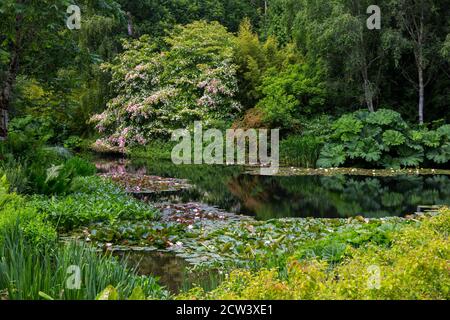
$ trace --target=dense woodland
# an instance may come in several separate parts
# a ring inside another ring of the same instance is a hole
[[[294,154],[294,158],[308,158],[298,165],[315,165],[320,152],[319,166],[362,165],[371,167],[428,166],[444,164],[450,159],[449,127],[444,125],[449,121],[450,47],[450,7],[448,1],[376,1],[381,9],[381,29],[370,30],[365,23],[372,14],[365,12],[372,2],[348,0],[323,2],[306,0],[232,1],[207,0],[189,1],[77,1],[82,13],[80,29],[69,30],[65,24],[67,1],[25,1],[3,1],[0,12],[2,16],[0,58],[2,86],[0,103],[4,117],[9,116],[11,131],[32,122],[45,131],[41,133],[54,144],[75,143],[81,138],[99,137],[98,145],[123,148],[147,144],[155,139],[168,140],[172,129],[192,126],[193,120],[201,120],[211,127],[281,128],[287,155],[293,149],[311,150],[307,155]]]
[[[448,237],[450,210],[440,206],[450,199],[448,184],[450,149],[450,0],[0,0],[0,299],[330,299],[449,299],[449,253]],[[280,157],[286,177],[255,178],[239,166],[176,166],[169,162],[174,129],[193,129],[194,121],[202,121],[203,128],[263,128],[280,129]],[[152,274],[143,276],[120,259],[98,253],[116,247],[138,246],[176,254],[212,278],[206,284],[191,280],[186,290],[172,292]],[[175,193],[191,187],[181,177],[199,189],[220,209],[236,208],[243,202],[255,209],[256,217],[219,212],[202,204],[182,203],[176,208],[136,197],[138,192],[159,193],[158,184]],[[82,285],[76,288],[65,285],[74,264],[81,266]],[[383,274],[381,288],[368,286],[371,276],[366,271],[375,264]],[[99,155],[121,157],[100,175],[102,164],[93,164]],[[76,4],[81,10],[80,28],[71,28],[73,13],[67,7]],[[368,20],[375,21],[372,4],[381,8],[380,28],[368,28]],[[144,171],[126,172],[124,161],[144,162]],[[430,211],[416,213],[424,204],[433,206]]]

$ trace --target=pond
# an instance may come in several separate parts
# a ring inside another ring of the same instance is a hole
[[[144,159],[116,159],[101,158],[96,160],[96,165],[100,172],[122,185],[137,197],[150,202],[163,213],[162,220],[191,224],[197,219],[214,222],[214,225],[228,224],[232,221],[257,220],[298,217],[333,218],[342,218],[361,215],[370,218],[408,215],[420,211],[428,206],[450,205],[450,175],[436,174],[430,170],[427,175],[416,174],[410,170],[401,175],[394,175],[393,172],[349,169],[352,173],[344,174],[338,170],[319,171],[302,169],[286,170],[279,176],[263,176],[256,174],[257,170],[237,166],[175,165],[168,161]],[[130,266],[135,267],[140,274],[158,276],[161,283],[174,293],[188,289],[197,285],[207,290],[215,288],[222,278],[222,274],[217,271],[200,272],[183,257],[167,250],[155,250],[149,247],[141,247],[130,250],[118,249],[114,251],[117,256],[126,257]],[[289,174],[297,170],[301,170],[300,174]]]
[[[124,258],[129,266],[136,269],[139,274],[146,275],[157,276],[162,284],[173,293],[177,293],[188,290],[196,286],[199,286],[206,290],[214,289],[223,278],[218,272],[214,271],[203,272],[190,270],[190,265],[186,260],[171,253],[156,251],[149,251],[143,250],[141,251],[115,251],[114,255],[120,258]]]
[[[199,202],[214,206],[233,213],[250,216],[260,220],[288,217],[302,217],[335,218],[356,216],[373,217],[402,216],[420,211],[422,206],[443,205],[450,205],[450,175],[401,175],[397,176],[319,175],[271,176],[262,176],[248,173],[243,167],[228,166],[187,165],[177,166],[168,161],[141,159],[131,160],[112,160],[97,163],[97,167],[103,172],[123,172],[187,179],[192,186],[190,189],[168,194],[164,193],[152,195],[151,201]]]

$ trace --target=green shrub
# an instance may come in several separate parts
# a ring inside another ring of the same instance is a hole
[[[0,189],[0,231],[4,229],[10,228],[20,222],[19,228],[28,242],[37,248],[44,246],[49,242],[54,242],[57,236],[56,231],[52,226],[45,224],[42,215],[39,215],[36,209],[32,206],[30,206],[27,199],[19,195],[12,193],[7,193],[9,187],[4,185]],[[2,237],[0,234],[0,245],[4,244]],[[2,179],[4,184],[5,179]]]
[[[318,167],[335,167],[345,165],[358,165],[376,167],[396,168],[403,167],[417,167],[427,164],[427,160],[431,160],[435,164],[446,164],[450,159],[450,125],[444,125],[434,131],[426,129],[411,130],[400,114],[392,110],[381,109],[373,113],[363,110],[342,116],[332,124],[332,133],[329,139],[322,149],[317,163]]]
[[[42,147],[35,151],[34,154],[27,157],[20,157],[16,159],[11,155],[6,158],[0,165],[8,182],[10,187],[10,191],[25,194],[30,194],[34,193],[51,195],[54,194],[64,194],[68,193],[73,179],[78,176],[87,176],[95,174],[96,170],[95,166],[86,160],[77,157],[73,157],[66,149],[55,147],[51,148],[47,147]]]
[[[65,162],[64,165],[63,170],[69,173],[74,177],[78,177],[79,176],[84,177],[93,175],[96,173],[96,169],[95,165],[90,162],[78,157],[73,157]]]
[[[53,133],[47,123],[42,122],[30,115],[21,118],[17,117],[13,118],[9,123],[9,127],[8,138],[5,143],[7,150],[17,156],[31,154],[42,146],[53,137]]]
[[[147,158],[163,160],[171,160],[171,156],[172,150],[176,143],[170,141],[158,140],[153,140],[148,142],[145,146],[135,147],[130,152],[131,157],[136,158]]]
[[[379,241],[363,242],[367,244],[358,248],[350,247],[346,249],[348,257],[342,260],[342,246],[336,244],[334,256],[311,256],[307,258],[294,256],[288,266],[288,274],[282,276],[275,270],[261,270],[257,272],[246,270],[234,270],[219,287],[210,292],[204,292],[200,287],[181,294],[176,298],[183,299],[314,299],[414,299],[450,299],[450,275],[448,271],[448,262],[450,258],[450,249],[448,235],[450,228],[450,210],[446,209],[436,216],[424,218],[420,221],[397,231],[393,231],[389,241],[390,245],[380,245]],[[376,274],[373,270],[379,270],[379,287],[377,283]]]
[[[283,164],[309,168],[314,167],[318,159],[323,142],[321,137],[309,136],[290,136],[280,142],[280,159]]]
[[[65,140],[63,144],[65,148],[72,150],[80,150],[83,144],[83,139],[77,136],[70,136]]]
[[[260,90],[262,93],[262,99],[258,102],[256,107],[262,111],[264,123],[272,127],[278,127],[291,129],[299,124],[298,117],[300,115],[310,114],[324,106],[326,99],[326,89],[323,80],[323,74],[319,68],[316,69],[305,63],[296,63],[292,64],[288,64],[280,71],[275,68],[269,68],[263,75]]]
[[[51,198],[44,196],[35,196],[31,198],[30,204],[43,214],[46,220],[50,222],[61,230],[67,231],[81,226],[85,226],[95,222],[107,221],[111,223],[119,219],[127,220],[148,219],[156,219],[158,216],[158,212],[147,204],[129,196],[118,187],[109,182],[106,182],[97,177],[78,177],[74,181],[71,187],[72,194],[64,196],[55,196]]]
[[[26,236],[16,224],[13,228],[2,229],[0,233],[5,243],[0,249],[0,289],[7,292],[8,299],[19,300],[38,299],[51,297],[55,299],[95,299],[102,290],[109,285],[113,285],[117,290],[118,297],[122,298],[129,297],[138,287],[147,297],[158,298],[166,297],[167,293],[157,284],[155,279],[151,277],[138,276],[134,270],[127,269],[124,264],[115,258],[100,254],[85,245],[73,243],[62,245],[55,242],[44,247],[38,248],[26,240]],[[66,285],[71,275],[70,271],[73,266],[80,267],[81,287],[72,289]]]

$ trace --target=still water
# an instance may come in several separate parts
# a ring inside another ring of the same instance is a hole
[[[288,217],[312,217],[335,218],[361,215],[367,217],[403,216],[419,211],[421,206],[438,205],[450,205],[450,176],[442,175],[421,175],[379,177],[346,175],[324,176],[263,176],[247,174],[244,168],[235,166],[223,166],[189,165],[177,166],[168,161],[155,161],[144,159],[136,159],[121,163],[117,161],[111,170],[186,179],[194,186],[188,191],[184,191],[178,194],[175,201],[186,202],[193,201],[205,203],[234,213],[252,216],[261,220]]]
[[[192,188],[174,193],[155,193],[150,200],[156,202],[164,202],[168,201],[180,203],[195,202],[206,204],[237,214],[252,216],[260,220],[289,217],[311,217],[336,218],[360,215],[370,217],[402,216],[420,211],[420,206],[441,205],[450,205],[450,176],[442,175],[420,175],[379,177],[347,175],[322,176],[318,175],[304,176],[264,176],[248,174],[243,167],[231,166],[184,165],[177,166],[168,161],[157,161],[145,159],[126,160],[122,159],[100,159],[96,166],[103,172],[112,173],[131,173],[141,175],[151,175],[169,178],[187,179]],[[215,288],[223,277],[217,272],[206,273],[191,271],[188,262],[172,253],[153,251],[127,251],[114,253],[126,258],[131,267],[137,267],[139,274],[159,276],[161,283],[174,293],[191,288],[197,284],[207,290]]]

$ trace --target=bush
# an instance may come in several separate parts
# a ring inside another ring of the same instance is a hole
[[[426,129],[411,130],[400,114],[392,110],[381,109],[376,112],[371,113],[365,110],[361,110],[351,114],[345,114],[333,123],[330,139],[322,148],[317,164],[320,167],[333,167],[345,165],[356,165],[391,168],[410,167],[418,167],[426,163],[427,159],[437,164],[443,164],[450,161],[450,125],[444,125],[434,131]]]
[[[154,278],[138,276],[135,270],[127,269],[125,263],[109,256],[100,254],[86,245],[73,243],[63,245],[59,243],[55,227],[49,223],[47,213],[37,206],[37,202],[16,194],[7,193],[9,187],[4,176],[0,181],[0,290],[2,298],[6,294],[6,299],[38,299],[51,297],[57,299],[95,299],[100,292],[109,285],[113,285],[119,298],[136,298],[139,291],[144,297],[159,298],[166,298],[168,293],[159,286]],[[80,291],[67,288],[66,284],[71,274],[68,274],[69,267],[74,265],[80,267],[82,281]],[[95,206],[90,210],[95,214]],[[108,207],[103,209],[108,212]]]
[[[21,196],[7,193],[9,186],[5,185],[5,180],[3,177],[3,185],[0,189],[0,231],[4,229],[10,228],[20,222],[19,226],[24,236],[30,244],[37,248],[44,246],[49,242],[54,242],[57,236],[55,229],[49,225],[45,224],[42,216],[38,214],[37,210],[32,206],[30,206],[27,200]],[[0,234],[0,248],[3,244],[3,239]]]
[[[208,293],[198,287],[177,297],[183,299],[262,299],[375,299],[450,299],[450,275],[448,271],[448,261],[450,257],[450,249],[448,235],[450,228],[450,210],[446,209],[436,216],[425,218],[421,221],[396,231],[392,235],[391,245],[387,246],[372,241],[358,248],[348,248],[349,255],[338,264],[331,265],[320,257],[293,257],[289,263],[287,275],[282,276],[275,270],[262,270],[255,273],[245,270],[236,270],[216,289]],[[380,282],[375,277],[378,269]]]
[[[309,168],[314,167],[319,157],[321,148],[323,144],[323,141],[321,137],[311,136],[290,136],[280,142],[280,159],[283,164],[288,165],[292,165]]]
[[[106,139],[100,141],[100,143],[117,147],[122,151],[126,147],[136,145],[145,145],[147,141],[157,138],[168,139],[173,129],[185,128],[191,125],[193,121],[200,120],[209,123],[216,120],[229,121],[234,120],[233,112],[239,111],[241,107],[236,97],[238,88],[235,75],[237,67],[233,62],[233,35],[217,22],[208,23],[203,21],[199,21],[183,26],[177,26],[165,40],[166,50],[158,52],[147,36],[125,43],[125,50],[109,67],[112,73],[112,85],[119,94],[108,103],[107,109],[103,113],[92,116],[92,122],[96,123],[96,128]]]
[[[143,202],[133,198],[124,193],[120,188],[109,182],[106,182],[97,177],[90,177],[80,178],[75,179],[71,188],[72,194],[64,196],[55,196],[51,198],[43,196],[35,196],[31,198],[30,205],[36,208],[39,212],[43,214],[46,220],[50,222],[60,230],[68,231],[81,226],[86,226],[92,223],[106,221],[113,222],[119,219],[127,220],[148,219],[156,219],[159,213],[153,208]]]
[[[75,150],[80,150],[83,144],[83,139],[77,136],[71,136],[65,140],[64,143],[64,147],[68,149]]]
[[[84,177],[93,175],[96,173],[96,169],[95,165],[90,162],[78,157],[73,157],[65,162],[64,165],[63,170],[70,174],[74,177]]]
[[[12,155],[8,156],[0,165],[9,184],[11,192],[17,192],[23,194],[30,194],[34,193],[51,195],[56,194],[64,194],[68,193],[73,179],[78,176],[87,176],[95,174],[96,170],[95,166],[86,160],[77,157],[73,157],[66,149],[55,147],[43,147],[34,151],[34,154],[26,157],[20,157],[16,160]]]
[[[5,143],[7,151],[17,156],[31,154],[36,150],[40,148],[53,137],[53,132],[50,125],[29,115],[21,118],[17,117],[10,120],[9,125],[8,138]]]
[[[176,143],[169,141],[157,140],[153,140],[148,142],[145,146],[136,147],[132,149],[130,153],[131,157],[136,158],[147,158],[163,160],[171,160],[171,156],[172,150]]]
[[[315,70],[309,65],[304,63],[300,64],[290,65],[280,72],[274,69],[269,69],[264,76],[261,87],[263,98],[258,102],[257,107],[264,113],[264,122],[272,127],[291,128],[299,125],[298,115],[310,114],[324,106],[326,94],[325,85],[321,78],[320,70]]]
[[[136,288],[140,288],[146,297],[159,298],[167,297],[167,293],[157,284],[155,279],[151,277],[138,276],[134,270],[129,270],[116,258],[99,254],[85,245],[73,243],[61,246],[55,242],[39,249],[27,240],[26,236],[16,225],[11,228],[1,230],[0,234],[4,240],[4,244],[0,249],[0,290],[6,291],[8,299],[20,300],[39,299],[50,297],[57,299],[95,299],[102,290],[109,285],[115,286],[119,297],[124,298],[129,297]],[[80,267],[81,285],[79,289],[73,289],[66,287],[71,275],[69,271],[73,266]]]

